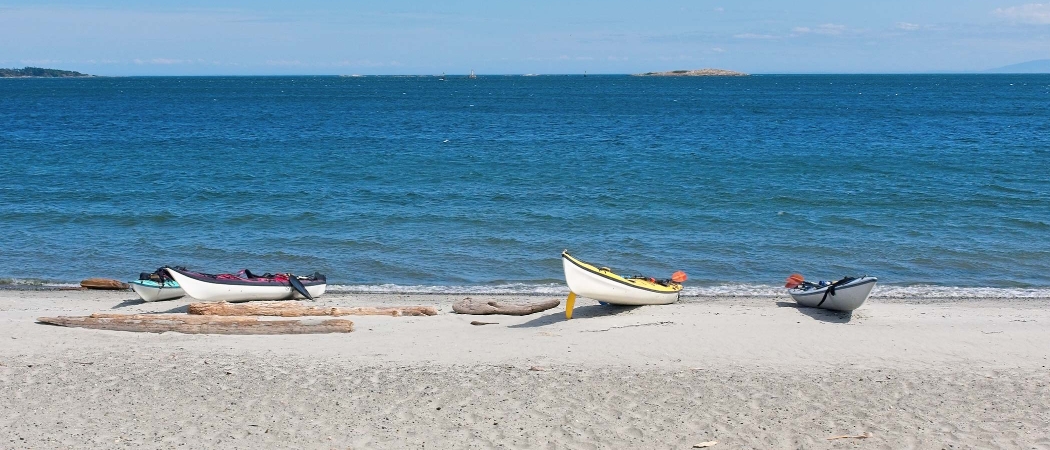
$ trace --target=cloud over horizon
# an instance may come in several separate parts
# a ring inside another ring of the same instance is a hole
[[[825,23],[814,28],[806,27],[796,27],[791,30],[797,34],[808,34],[831,35],[840,35],[848,29],[845,25],[841,25],[829,23]]]
[[[1019,22],[1033,24],[1050,24],[1050,3],[1030,3],[1022,5],[1003,8],[998,8],[993,11],[994,15]]]

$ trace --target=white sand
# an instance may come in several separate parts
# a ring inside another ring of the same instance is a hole
[[[130,292],[45,291],[0,290],[0,448],[553,448],[688,448],[703,441],[720,441],[713,449],[820,448],[997,448],[1050,449],[1050,299],[992,300],[874,299],[851,315],[795,307],[789,298],[686,298],[676,305],[633,308],[604,307],[581,298],[572,321],[565,321],[562,309],[521,317],[455,315],[450,306],[459,296],[325,295],[318,304],[347,306],[439,305],[443,313],[433,317],[352,317],[358,330],[349,334],[282,336],[231,336],[133,333],[57,327],[35,323],[35,317],[113,312],[184,312],[189,299],[143,304]],[[872,438],[831,440],[827,437],[871,432]],[[534,301],[540,298],[499,296],[502,301]],[[499,323],[472,327],[472,319]]]

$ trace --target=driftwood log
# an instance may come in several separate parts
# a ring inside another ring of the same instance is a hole
[[[190,334],[237,334],[242,335],[287,334],[345,333],[353,331],[353,322],[343,319],[329,319],[321,321],[285,320],[260,320],[256,317],[197,316],[174,314],[138,314],[132,315],[95,313],[90,316],[39,317],[38,322],[71,327],[75,327],[122,331],[162,333],[168,331]]]
[[[519,304],[500,302],[492,300],[487,301],[481,300],[475,300],[469,297],[453,303],[453,310],[457,313],[462,314],[485,315],[493,314],[512,315],[526,315],[542,311],[556,307],[560,304],[560,300],[554,299],[533,303],[523,304]]]
[[[131,288],[128,284],[117,280],[102,278],[90,278],[81,281],[80,285],[85,288],[92,289],[115,290],[125,290]]]
[[[256,301],[258,302],[238,303],[219,302],[213,303],[191,303],[188,307],[188,314],[195,315],[240,316],[273,316],[288,317],[321,316],[370,315],[405,316],[430,316],[438,314],[436,307],[422,306],[405,306],[376,308],[372,307],[325,307],[304,305],[299,302],[279,301]]]

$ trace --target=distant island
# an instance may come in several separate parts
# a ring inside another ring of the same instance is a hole
[[[0,78],[60,78],[83,77],[90,77],[93,75],[84,74],[79,72],[63,70],[32,67],[25,67],[21,69],[15,68],[8,69],[4,68],[0,68]]]
[[[993,73],[1050,73],[1050,59],[1042,59],[1040,60],[1034,60],[987,70],[986,72]]]
[[[749,74],[745,73],[721,69],[704,68],[706,69],[686,70],[676,70],[664,72],[650,72],[639,74],[634,74],[634,76],[748,76]]]

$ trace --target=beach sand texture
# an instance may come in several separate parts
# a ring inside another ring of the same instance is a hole
[[[689,448],[701,442],[718,441],[714,449],[1050,448],[1050,299],[873,299],[852,314],[797,308],[789,298],[685,298],[675,305],[632,308],[605,307],[581,298],[570,322],[561,308],[526,316],[482,316],[493,325],[470,326],[479,317],[453,314],[450,307],[461,295],[325,295],[318,306],[438,305],[442,314],[430,317],[354,316],[355,331],[344,335],[232,336],[134,333],[58,327],[34,323],[36,317],[110,312],[131,313],[181,313],[192,299],[142,304],[131,292],[0,290],[0,448],[314,448],[321,449],[482,448],[588,449],[607,448]],[[501,301],[538,301],[548,297],[497,297]],[[869,432],[870,438],[827,439]]]

